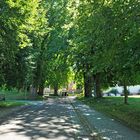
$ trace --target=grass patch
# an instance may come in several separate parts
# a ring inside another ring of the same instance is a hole
[[[0,91],[0,95],[1,94],[5,95],[6,100],[11,100],[18,99],[16,100],[21,99],[23,99],[21,100],[27,99],[29,95],[27,94],[29,93],[15,91]]]
[[[129,103],[129,105],[125,105],[123,102],[123,97],[105,97],[101,99],[87,98],[82,97],[84,96],[78,96],[77,99],[81,100],[83,102],[91,107],[92,107],[100,112],[104,112],[103,113],[112,117],[118,120],[132,128],[140,132],[140,98],[137,98],[129,97],[128,101]]]
[[[4,108],[13,107],[25,105],[28,103],[14,101],[0,101],[0,108]]]
[[[0,89],[0,96],[1,94],[4,95],[6,100],[43,100],[43,97],[36,94],[37,95],[33,95],[28,92],[13,90],[9,91],[11,90],[7,91],[1,91]]]

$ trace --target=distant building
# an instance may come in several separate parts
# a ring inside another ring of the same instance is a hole
[[[108,89],[108,90],[104,92],[104,96],[116,96],[117,95],[118,96],[124,95],[123,94],[123,89],[124,91],[123,86],[116,86],[114,87],[110,87],[110,89]],[[130,95],[140,95],[140,85],[136,85],[134,86],[127,86],[127,88],[129,92]],[[116,93],[116,95],[114,94]]]
[[[140,85],[137,85],[133,86],[127,86],[127,88],[130,93],[135,95],[136,94],[140,93]],[[116,86],[115,88],[117,89],[119,93],[122,93],[123,91],[123,87],[121,86]]]
[[[67,87],[68,92],[75,92],[76,90],[76,83],[73,81],[68,84],[68,89]]]

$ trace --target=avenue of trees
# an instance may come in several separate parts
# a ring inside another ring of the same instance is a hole
[[[140,80],[140,4],[140,0],[46,0],[24,0],[1,0],[0,3],[0,86],[5,85],[10,89],[14,87],[20,90],[20,89],[27,90],[32,84],[32,92],[36,93],[38,91],[41,96],[44,88],[47,84],[51,86],[57,94],[59,88],[67,85],[71,73],[73,72],[75,76],[75,80],[79,85],[81,84],[84,88],[84,93],[85,97],[91,97],[93,89],[96,98],[102,98],[102,90],[110,86],[113,86],[117,84],[124,87],[125,103],[127,103],[127,97],[128,95],[127,86],[132,85],[139,84]]]

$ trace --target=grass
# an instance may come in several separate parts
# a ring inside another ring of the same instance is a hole
[[[28,96],[28,93],[15,91],[1,91],[0,89],[0,94],[6,95],[5,96],[6,100],[10,100],[19,99],[23,99],[21,100],[26,99],[28,98],[27,94]]]
[[[21,106],[26,104],[28,103],[14,101],[0,101],[0,108],[7,108],[12,107]]]
[[[37,96],[32,96],[31,94],[27,92],[19,91],[15,90],[14,92],[14,90],[8,91],[4,91],[0,90],[0,94],[3,94],[5,96],[6,100],[43,100],[43,97],[41,96],[35,95]]]
[[[87,98],[82,97],[84,96],[78,96],[77,99],[78,99],[91,107],[92,107],[96,110],[114,118],[114,119],[118,120],[123,123],[124,123],[128,126],[140,132],[140,98],[137,98],[129,97],[128,102],[130,103],[127,105],[126,106],[123,102],[123,97],[105,97],[101,99]]]

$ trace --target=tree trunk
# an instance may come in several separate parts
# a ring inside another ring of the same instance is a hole
[[[92,97],[92,93],[93,83],[93,77],[91,75],[87,75],[87,73],[84,73],[84,93],[85,97]]]
[[[44,85],[40,85],[39,88],[38,95],[43,96],[44,89]]]
[[[101,98],[102,97],[101,88],[100,78],[100,74],[97,74],[93,76],[94,78],[94,84],[95,82],[94,86],[94,90],[95,98]]]
[[[35,95],[37,92],[37,88],[35,87],[31,87],[30,89],[30,93],[31,95]]]
[[[54,95],[57,96],[58,96],[58,85],[55,85],[54,88]]]
[[[127,104],[128,104],[128,92],[126,83],[124,82],[123,86],[124,90],[124,103]]]

